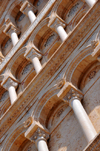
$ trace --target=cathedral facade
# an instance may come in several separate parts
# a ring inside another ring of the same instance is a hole
[[[0,151],[100,151],[100,0],[8,0],[1,0],[0,3]]]

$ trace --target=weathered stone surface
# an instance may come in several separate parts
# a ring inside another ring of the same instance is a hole
[[[74,112],[81,111],[78,113],[83,113],[81,108],[83,106],[83,111],[87,113],[85,117],[90,120],[92,126],[93,126],[96,133],[100,132],[100,57],[100,0],[93,0],[95,4],[90,8],[88,4],[91,0],[49,0],[27,0],[25,4],[23,0],[10,0],[8,1],[4,0],[0,2],[0,151],[40,151],[41,149],[44,151],[49,149],[49,151],[93,151],[100,150],[100,134],[92,140],[88,145],[82,131],[83,130],[87,130],[85,121],[82,114],[75,114],[81,120],[77,122]],[[10,28],[12,24],[13,30],[20,29],[18,33],[18,41],[14,46],[11,40],[6,33]],[[11,89],[7,93],[9,85],[15,89],[16,89],[16,98],[12,104],[8,96],[13,96]],[[39,61],[42,69],[36,72],[34,65],[37,65],[37,62],[33,63],[33,58],[37,58]],[[78,104],[76,108],[71,106],[75,99]],[[29,21],[33,12],[35,17],[33,22]],[[63,33],[67,34],[66,38],[63,39]],[[26,12],[23,6],[27,7]],[[43,148],[39,147],[39,142]],[[3,87],[4,84],[7,92]],[[4,29],[7,29],[4,34]],[[83,122],[83,125],[79,124]],[[47,26],[50,25],[50,28]],[[80,103],[81,107],[79,107]],[[84,134],[88,134],[88,132]]]
[[[100,132],[95,139],[91,142],[90,142],[86,148],[85,147],[84,151],[99,151],[100,149]]]

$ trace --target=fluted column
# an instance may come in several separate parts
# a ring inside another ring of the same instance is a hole
[[[11,38],[13,45],[14,46],[15,46],[19,39],[18,38],[17,33],[19,33],[19,29],[17,28],[10,22],[9,24],[6,24],[6,27],[3,32],[8,36]]]
[[[36,18],[34,11],[35,13],[37,9],[36,10],[36,6],[35,8],[31,3],[26,0],[21,7],[20,11],[27,16],[28,16],[31,23],[34,22],[34,21]]]
[[[26,59],[32,62],[36,72],[37,74],[42,68],[41,64],[39,60],[39,58],[40,60],[42,56],[39,51],[33,44],[29,44],[25,53],[24,57],[26,57]]]
[[[97,134],[97,133],[94,127],[87,114],[80,101],[83,97],[83,94],[75,87],[71,84],[70,83],[66,83],[66,84],[61,93],[60,96],[61,98],[61,95],[65,95],[62,97],[65,102],[69,104],[69,105],[73,110],[79,124],[88,143],[92,140],[94,139]]]
[[[25,133],[25,137],[32,141],[34,144],[35,142],[36,148],[37,146],[38,151],[49,151],[47,144],[47,142],[46,142],[49,137],[49,133],[48,130],[43,128],[43,126],[35,121],[34,122]]]
[[[55,30],[56,34],[57,32],[60,37],[62,41],[62,42],[66,40],[65,39],[69,36],[68,35],[64,29],[64,28],[66,24],[56,13],[52,13],[50,17],[49,24],[48,22],[48,27],[50,27],[54,32]]]
[[[88,7],[92,7],[96,2],[96,0],[85,0],[85,2],[90,6]]]

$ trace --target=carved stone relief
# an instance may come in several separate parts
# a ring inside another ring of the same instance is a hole
[[[83,89],[92,79],[96,77],[97,74],[100,70],[100,64],[98,63],[96,64],[89,69],[83,78],[81,85],[81,89]]]

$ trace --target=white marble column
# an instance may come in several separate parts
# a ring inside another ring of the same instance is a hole
[[[50,17],[49,23],[48,26],[49,27],[54,31],[58,33],[59,37],[60,37],[62,42],[66,40],[65,39],[69,36],[68,35],[64,29],[64,28],[66,24],[56,13],[52,13]]]
[[[39,60],[39,58],[40,60],[42,56],[39,51],[33,44],[29,44],[25,53],[24,57],[26,57],[26,59],[32,62],[36,72],[37,74],[42,68],[41,64]]]
[[[29,2],[26,0],[21,7],[20,11],[27,16],[28,16],[31,23],[35,21],[34,20],[36,19],[36,17],[34,12],[36,12],[36,8]]]
[[[88,143],[93,139],[94,139],[94,138],[97,134],[96,129],[95,131],[94,127],[89,118],[80,101],[77,97],[75,99],[74,97],[71,101],[71,106],[78,121],[78,122],[80,125],[85,137],[86,138]]]
[[[85,2],[90,6],[88,7],[92,7],[96,2],[96,0],[85,0]]]
[[[37,146],[38,151],[49,151],[47,144],[47,140],[49,137],[49,133],[47,129],[45,128],[44,130],[44,127],[38,122],[34,121],[27,131],[25,133],[25,137],[32,141],[34,144],[35,142],[36,148]]]
[[[10,23],[6,25],[6,27],[3,32],[8,36],[11,38],[13,45],[14,47],[19,40],[17,35],[17,31],[18,33],[19,31],[10,21]]]
[[[46,140],[43,136],[39,137],[38,138],[35,143],[36,143],[36,148],[37,146],[38,151],[49,151]]]
[[[72,85],[73,84],[67,83],[69,84],[66,84],[65,88],[62,89],[65,89],[64,92],[61,92],[65,94],[66,92],[66,96],[63,97],[63,100],[69,104],[69,105],[73,110],[79,124],[88,143],[92,140],[94,139],[97,134],[97,133],[94,127],[87,114],[80,101],[83,97],[83,95],[77,88]]]
[[[8,90],[10,99],[11,100],[11,104],[12,104],[16,101],[17,97],[16,90],[15,90],[18,84],[17,82],[12,79],[13,78],[8,77],[7,81],[6,79],[4,80],[3,81],[1,85],[7,90]]]

